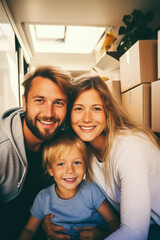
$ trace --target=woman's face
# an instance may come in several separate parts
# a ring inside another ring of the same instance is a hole
[[[73,129],[76,133],[82,140],[87,142],[91,142],[99,137],[103,131],[105,127],[106,118],[105,114],[103,101],[98,93],[95,89],[89,89],[91,90],[87,90],[79,95],[79,97],[75,100],[71,113],[71,124]]]

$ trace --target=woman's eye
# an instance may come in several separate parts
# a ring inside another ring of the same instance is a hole
[[[83,110],[81,107],[77,107],[73,109],[75,110],[73,111],[75,111],[79,112]]]
[[[96,111],[102,111],[102,108],[98,107],[94,107],[93,110]]]

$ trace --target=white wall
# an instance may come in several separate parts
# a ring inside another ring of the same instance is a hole
[[[14,32],[1,3],[0,1],[0,115],[6,110],[13,107],[18,107],[19,105],[19,96],[18,77],[18,73],[17,56],[15,48],[15,37]]]

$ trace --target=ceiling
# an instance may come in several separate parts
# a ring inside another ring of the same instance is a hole
[[[129,14],[135,9],[142,10],[144,13],[150,10],[154,13],[154,21],[151,23],[156,27],[160,22],[160,0],[2,0],[2,2],[6,2],[16,27],[18,31],[20,41],[23,42],[24,50],[24,54],[27,60],[32,64],[41,64],[47,63],[58,65],[74,73],[81,73],[87,71],[95,65],[96,61],[96,57],[94,51],[90,54],[79,54],[37,53],[33,52],[30,47],[27,40],[23,30],[22,23],[28,23],[51,24],[61,25],[65,24],[70,25],[95,26],[112,26],[117,38],[118,38],[117,32],[120,25],[123,25],[122,19],[124,14]]]

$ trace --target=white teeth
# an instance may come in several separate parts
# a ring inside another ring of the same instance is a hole
[[[40,122],[47,125],[54,124],[54,122],[50,122],[41,120],[39,120]]]
[[[87,127],[81,126],[82,129],[86,130],[90,130],[94,128],[95,127]]]
[[[72,178],[66,179],[66,177],[64,180],[69,181],[73,181],[77,178]]]

